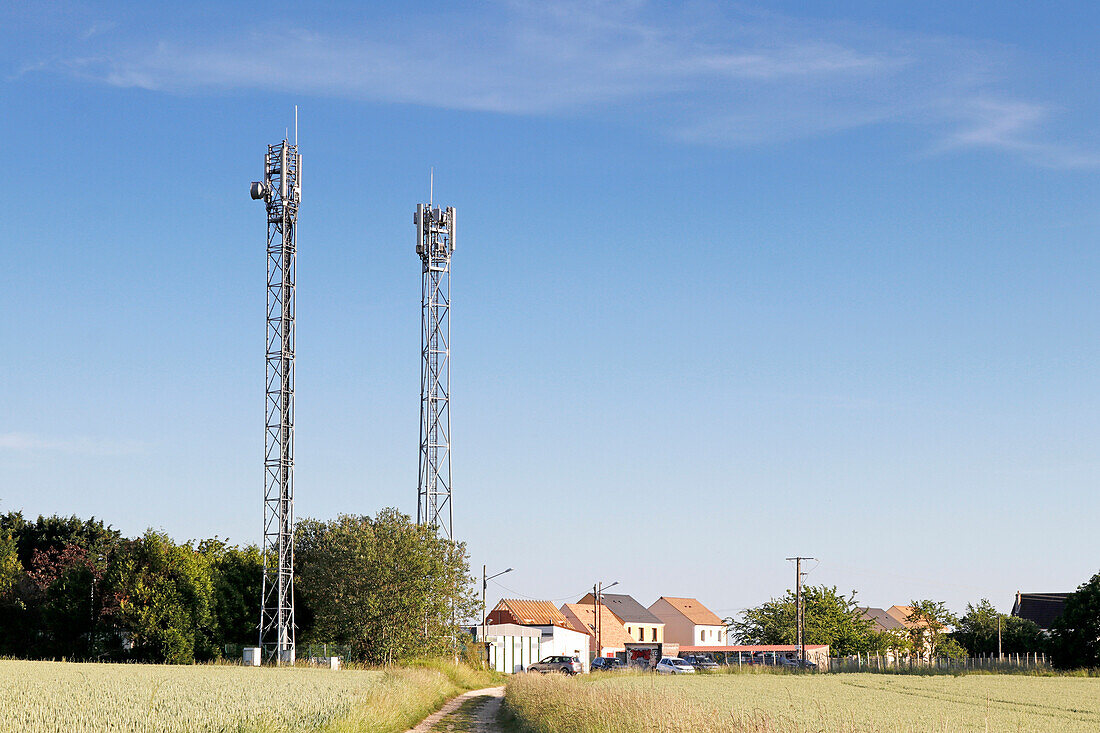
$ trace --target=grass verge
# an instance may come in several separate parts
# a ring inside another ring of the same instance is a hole
[[[408,666],[385,669],[382,681],[359,700],[346,715],[330,723],[323,729],[324,733],[400,733],[412,727],[437,710],[449,699],[466,691],[502,684],[502,675],[441,660],[422,660]]]

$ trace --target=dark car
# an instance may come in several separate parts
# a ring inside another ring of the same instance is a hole
[[[777,662],[779,666],[790,668],[808,669],[812,670],[817,668],[817,666],[814,662],[807,660],[802,660],[800,661],[794,658],[789,658],[784,656],[778,658]]]
[[[593,672],[598,671],[609,671],[626,670],[626,663],[617,658],[603,657],[596,657],[591,664],[591,669]]]
[[[718,668],[718,665],[711,657],[703,655],[689,655],[684,657],[685,661],[692,665],[697,671],[713,670]]]

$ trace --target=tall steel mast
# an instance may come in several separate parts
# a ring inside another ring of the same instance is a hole
[[[450,391],[450,262],[455,246],[455,208],[434,208],[431,197],[428,204],[418,204],[414,218],[417,231],[416,251],[422,261],[422,345],[419,464],[417,521],[434,527],[452,539],[452,501],[449,397]]]
[[[294,664],[295,657],[293,464],[296,238],[297,219],[301,188],[301,157],[298,152],[296,129],[295,144],[287,141],[268,146],[264,159],[264,179],[251,184],[251,198],[265,201],[267,218],[266,417],[263,576],[259,641],[265,661],[277,664]]]

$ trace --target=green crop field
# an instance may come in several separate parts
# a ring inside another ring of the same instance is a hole
[[[18,731],[22,733],[116,731],[212,732],[219,731],[371,731],[381,733],[400,731],[467,686],[461,678],[469,672],[435,668],[398,669],[392,672],[306,668],[251,668],[229,665],[174,666],[86,664],[55,662],[0,661],[0,731]]]
[[[1077,732],[1100,730],[1100,678],[1015,676],[1011,675],[917,676],[857,674],[811,675],[745,674],[664,677],[628,674],[578,679],[524,675],[510,680],[505,703],[526,730],[542,733],[633,733],[637,731],[703,732],[738,731],[783,733],[829,731],[839,733],[889,732],[1040,731]]]

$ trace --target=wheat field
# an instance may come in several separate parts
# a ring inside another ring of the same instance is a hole
[[[642,731],[706,733],[724,731],[803,733],[826,731],[837,733],[997,732],[1012,731],[1073,733],[1100,730],[1100,678],[1018,676],[1014,675],[904,676],[861,674],[808,675],[749,674],[664,677],[627,674],[577,680],[553,676],[518,676],[509,682],[505,704],[525,729],[539,733],[636,733]]]
[[[460,691],[446,670],[422,668],[383,671],[309,668],[250,668],[232,665],[177,666],[17,661],[0,661],[0,731],[27,733],[130,731],[165,733],[186,732],[363,731],[401,731],[439,704],[443,699]]]

